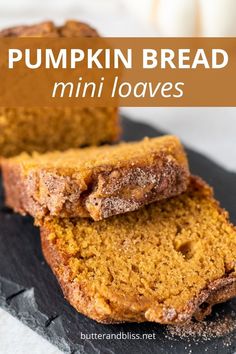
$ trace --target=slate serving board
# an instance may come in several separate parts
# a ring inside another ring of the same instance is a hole
[[[169,336],[166,327],[151,323],[137,324],[103,325],[91,320],[76,312],[65,300],[55,278],[43,258],[40,247],[39,232],[33,225],[31,217],[22,217],[13,213],[3,205],[3,192],[0,187],[0,306],[19,319],[28,326],[43,336],[66,353],[101,354],[137,354],[148,354],[163,353],[167,354],[194,353],[234,353],[236,349],[236,342],[235,333],[231,333],[226,336],[206,341],[200,338],[197,340],[189,338],[183,339],[176,337]],[[192,172],[201,176],[214,187],[216,196],[224,207],[230,212],[232,222],[236,223],[236,193],[235,189],[236,175],[225,170],[205,157],[187,148]],[[123,118],[123,125],[124,129],[123,140],[131,141],[140,139],[145,136],[153,137],[164,134],[152,127]],[[81,339],[81,334],[117,334],[121,332],[128,335],[132,333],[138,334],[149,333],[156,333],[156,339],[147,340],[139,339],[109,339]],[[236,299],[225,304],[216,306],[213,315],[208,321],[215,321],[217,316],[236,315]]]

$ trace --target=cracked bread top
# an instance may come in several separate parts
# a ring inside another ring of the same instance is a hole
[[[26,25],[13,27],[5,29],[0,32],[0,37],[59,37],[91,37],[98,36],[97,31],[88,25],[82,22],[73,20],[67,20],[63,26],[57,26],[51,21],[42,22],[42,23],[34,25]]]

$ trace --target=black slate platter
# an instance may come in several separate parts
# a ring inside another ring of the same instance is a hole
[[[137,354],[158,354],[163,353],[167,354],[194,353],[234,353],[236,349],[235,331],[221,337],[208,339],[204,338],[181,338],[170,334],[167,327],[152,323],[136,324],[105,325],[99,324],[77,313],[65,300],[55,278],[43,258],[40,247],[39,232],[33,225],[32,219],[28,217],[22,217],[13,213],[3,205],[3,193],[1,189],[0,194],[0,306],[19,319],[28,326],[43,336],[66,353],[103,354]],[[224,207],[230,212],[232,222],[236,223],[236,193],[235,189],[236,175],[225,170],[202,155],[187,149],[192,172],[201,176],[214,187],[216,196]],[[163,134],[149,126],[123,118],[123,125],[124,129],[123,140],[137,140],[145,136],[153,137]],[[209,319],[209,326],[218,321],[218,317],[230,316],[231,320],[236,316],[236,301],[233,300],[225,304],[216,306],[213,314]],[[140,336],[140,339],[109,339],[109,335],[117,334],[130,337],[131,333]],[[142,335],[154,333],[155,339],[142,339]],[[102,334],[104,339],[90,339],[92,334]],[[81,338],[81,333],[86,334],[87,338]]]

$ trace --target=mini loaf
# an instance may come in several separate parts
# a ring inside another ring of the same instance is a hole
[[[229,223],[227,213],[221,209],[213,197],[211,188],[200,179],[192,177],[187,191],[179,196],[151,204],[137,211],[97,222],[87,219],[72,219],[46,218],[41,227],[41,238],[44,255],[56,276],[68,301],[80,312],[91,318],[103,323],[134,322],[152,321],[164,324],[174,324],[183,323],[193,318],[200,320],[211,312],[212,305],[225,301],[236,295],[236,228]]]
[[[41,155],[35,154],[31,156],[24,154],[14,158],[2,160],[2,168],[6,199],[6,204],[22,214],[29,213],[38,220],[47,215],[63,217],[91,217],[96,221],[110,216],[135,210],[146,204],[176,195],[186,190],[189,179],[188,165],[185,153],[179,140],[173,136],[164,137],[151,139],[147,138],[140,142],[134,143],[122,143],[117,145],[85,148],[63,152],[54,152]]]
[[[0,157],[9,157],[17,155],[24,151],[29,153],[36,151],[41,153],[54,150],[58,150],[63,151],[69,148],[75,148],[88,145],[98,145],[102,143],[110,143],[118,140],[120,133],[120,127],[117,109],[108,107],[100,108],[78,108],[68,107],[64,108],[56,107],[37,107],[8,108],[0,108]],[[32,26],[20,26],[4,30],[0,32],[0,37],[87,37],[99,36],[96,31],[86,24],[76,21],[67,21],[63,26],[59,27],[55,26],[52,22],[46,22]]]

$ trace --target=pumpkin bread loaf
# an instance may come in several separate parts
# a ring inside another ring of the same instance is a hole
[[[26,108],[9,108],[0,108],[0,156],[8,157],[17,155],[24,151],[29,153],[36,151],[42,153],[47,151],[58,150],[64,151],[69,148],[75,148],[88,145],[98,145],[102,143],[110,143],[118,140],[120,133],[120,127],[117,109],[113,108],[76,108],[70,107],[62,108],[58,107]],[[97,32],[89,26],[83,23],[75,21],[67,21],[63,26],[59,27],[55,26],[52,22],[46,22],[32,26],[20,26],[4,30],[0,32],[0,37],[25,37],[29,36],[40,37],[87,37],[98,36]]]
[[[187,191],[179,196],[151,204],[137,211],[96,222],[89,219],[72,219],[46,218],[41,228],[41,236],[43,251],[46,259],[58,279],[66,298],[78,311],[95,320],[105,323],[116,323],[126,321],[137,322],[152,321],[164,324],[172,324],[183,323],[193,318],[200,320],[211,312],[212,305],[225,301],[236,295],[236,228],[229,223],[227,213],[221,209],[213,197],[211,188],[200,179],[192,177]]]
[[[28,213],[38,219],[48,215],[63,217],[91,217],[96,221],[110,216],[135,210],[146,204],[176,195],[186,190],[189,180],[189,173],[187,159],[180,141],[175,136],[167,136],[153,139],[146,138],[142,141],[134,143],[126,143],[110,146],[91,147],[63,152],[54,152],[41,155],[37,154],[30,155],[22,154],[17,157],[3,160],[2,169],[7,205],[23,214]]]

